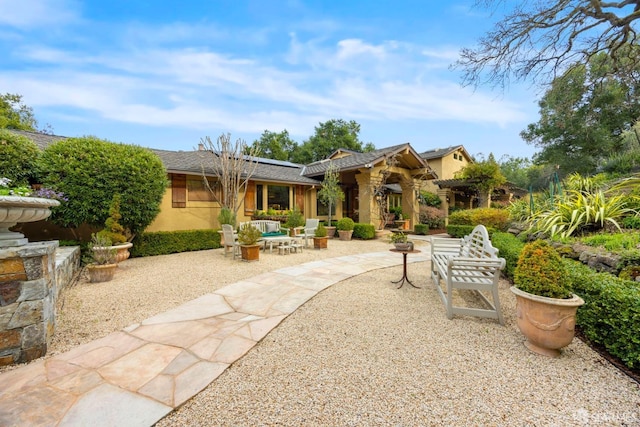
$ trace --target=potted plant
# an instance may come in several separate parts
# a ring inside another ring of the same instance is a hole
[[[556,250],[544,240],[538,240],[525,245],[519,257],[514,274],[514,286],[510,287],[516,298],[516,310],[517,324],[520,330],[527,339],[524,344],[530,350],[536,353],[553,357],[560,356],[560,349],[570,344],[574,337],[575,320],[577,308],[585,303],[580,297],[572,293],[563,262]]]
[[[285,228],[289,228],[291,231],[291,237],[297,235],[299,229],[305,225],[305,220],[302,214],[299,209],[295,208],[289,212],[286,223],[284,225]]]
[[[413,242],[409,242],[407,235],[403,232],[393,232],[389,237],[389,239],[394,245],[397,250],[405,251],[409,251],[413,250]]]
[[[317,197],[320,202],[328,208],[327,232],[327,236],[332,239],[335,235],[335,228],[331,223],[333,207],[338,205],[337,204],[345,199],[345,195],[341,188],[339,181],[339,172],[337,167],[332,163],[330,163],[325,173],[324,179],[322,183],[322,188],[317,192]]]
[[[327,243],[328,237],[326,228],[321,222],[316,229],[313,237],[314,243],[314,249],[327,249]]]
[[[90,283],[94,283],[110,281],[113,277],[117,267],[116,256],[117,258],[117,250],[112,246],[112,242],[106,236],[93,233],[87,263],[87,269]]]
[[[261,231],[249,222],[241,227],[238,233],[238,243],[240,243],[242,259],[248,261],[259,261],[259,254],[260,246],[258,242],[262,235]]]
[[[121,262],[129,258],[130,254],[129,250],[133,245],[132,243],[127,241],[127,234],[129,234],[119,222],[122,217],[120,213],[120,206],[121,196],[118,194],[114,194],[110,205],[109,216],[105,221],[105,228],[97,233],[98,236],[111,242],[110,247],[116,250],[116,263]],[[99,246],[96,250],[100,250]]]
[[[337,223],[337,228],[340,240],[344,240],[349,241],[351,239],[355,225],[355,222],[351,218],[345,217],[340,219]]]

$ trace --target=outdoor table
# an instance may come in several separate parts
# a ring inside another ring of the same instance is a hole
[[[262,239],[264,243],[264,251],[266,251],[267,245],[268,243],[269,247],[269,252],[272,253],[272,251],[274,243],[278,245],[289,245],[291,241],[291,237],[282,235],[283,236],[263,236]]]
[[[405,281],[415,288],[420,288],[412,283],[407,276],[407,255],[410,253],[420,253],[421,251],[416,249],[410,250],[401,250],[393,248],[389,250],[392,252],[401,253],[403,256],[403,275],[401,279],[397,281],[391,281],[395,284],[400,283],[397,289],[400,289],[404,285]]]

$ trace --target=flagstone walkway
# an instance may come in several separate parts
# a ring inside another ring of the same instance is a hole
[[[213,382],[229,366],[244,355],[285,318],[322,290],[345,279],[373,270],[402,264],[402,256],[387,251],[327,259],[277,270],[237,282],[100,339],[80,346],[68,352],[0,374],[0,426],[150,426]],[[408,257],[408,263],[427,261],[425,251]]]

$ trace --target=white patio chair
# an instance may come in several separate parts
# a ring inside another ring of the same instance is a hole
[[[305,247],[309,247],[309,240],[315,236],[315,232],[319,224],[319,219],[306,219],[304,227],[300,230],[301,232],[299,236],[304,238],[305,243]]]
[[[234,260],[236,255],[240,255],[240,246],[237,240],[237,236],[234,232],[233,227],[229,224],[223,224],[222,228],[224,239],[224,254],[226,257],[228,250],[229,246],[232,250]]]

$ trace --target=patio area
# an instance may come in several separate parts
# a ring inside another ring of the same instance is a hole
[[[379,242],[333,242],[329,250],[287,255],[261,254],[261,262],[249,264],[223,257],[221,250],[127,260],[115,281],[102,285],[81,283],[68,291],[52,351],[45,359],[0,374],[0,425],[8,425],[232,425],[582,425],[589,424],[632,425],[640,422],[640,393],[637,385],[576,338],[559,359],[548,359],[527,352],[514,321],[514,302],[505,281],[500,290],[506,323],[503,327],[493,320],[459,317],[449,320],[428,275],[428,243],[418,245],[422,253],[409,258],[409,275],[420,288],[404,287],[398,290],[391,282],[402,275],[402,257],[388,251],[390,245]],[[162,289],[172,286],[175,292],[148,302],[141,293],[159,281]],[[90,300],[102,298],[102,307],[86,311]],[[84,321],[74,319],[84,313]]]

